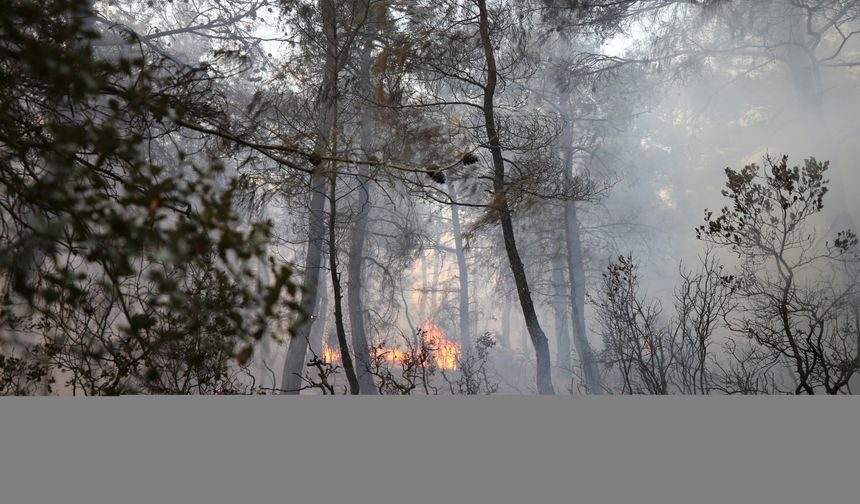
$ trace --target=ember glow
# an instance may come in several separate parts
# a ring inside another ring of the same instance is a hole
[[[448,340],[440,329],[429,321],[425,321],[420,327],[420,335],[424,343],[429,350],[437,367],[442,370],[456,370],[461,350],[459,344]],[[380,359],[387,363],[404,367],[409,355],[407,351],[394,347],[379,347],[372,350],[374,358]],[[340,361],[339,353],[324,343],[323,348],[323,361],[327,364],[334,364]]]

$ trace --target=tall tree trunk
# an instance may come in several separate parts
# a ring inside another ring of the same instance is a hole
[[[306,254],[301,305],[302,312],[308,315],[315,313],[321,265],[323,242],[325,230],[324,215],[325,191],[325,177],[316,171],[311,177],[313,191],[310,204],[308,248]],[[290,340],[285,361],[281,384],[281,389],[288,394],[298,394],[301,387],[306,355],[311,331],[314,323],[313,318],[309,318],[300,328],[298,332]]]
[[[371,358],[364,317],[363,292],[363,280],[364,248],[368,230],[370,207],[369,166],[360,165],[358,181],[359,185],[356,220],[351,237],[347,268],[347,300],[353,349],[356,360],[356,371],[361,395],[376,395],[378,392],[371,373]],[[368,158],[373,155],[372,137],[375,121],[367,105],[362,105],[357,112],[360,119],[360,146],[363,153]],[[361,57],[359,73],[361,94],[369,99],[373,98],[373,87],[371,83],[371,71],[373,42],[369,39],[364,45]]]
[[[329,224],[328,228],[329,236],[329,261],[332,286],[335,327],[341,359],[341,363],[348,381],[350,394],[355,395],[359,394],[360,388],[354,367],[345,329],[342,302],[342,290],[338,265],[337,240],[336,232],[337,218],[337,194],[338,166],[335,161],[331,161],[329,175]],[[347,48],[343,48],[343,53],[339,55],[337,40],[336,0],[323,0],[324,4],[323,17],[323,23],[327,46],[327,57],[334,57],[333,71],[331,77],[334,82],[333,88],[337,94],[337,83],[338,73],[348,54]],[[337,155],[337,106],[334,110],[335,117],[332,122],[332,130],[329,137],[329,152]]]
[[[468,269],[463,248],[463,242],[459,217],[459,207],[455,204],[451,204],[451,212],[452,230],[454,238],[454,248],[458,266],[459,284],[459,327],[461,350],[466,353],[471,347],[470,329],[471,321],[469,306],[469,288]],[[448,189],[452,200],[457,201],[456,188],[448,179]]]
[[[325,218],[324,213],[326,178],[323,172],[325,164],[320,164],[314,170],[311,176],[311,187],[312,193],[309,210],[309,236],[305,262],[301,308],[306,315],[315,313],[320,270],[325,236]],[[338,98],[337,82],[338,62],[336,30],[336,13],[334,0],[319,0],[326,43],[325,65],[319,107],[320,109],[317,148],[319,152],[330,153],[332,134],[336,126]],[[284,367],[281,388],[288,394],[298,394],[301,387],[310,332],[314,321],[310,318],[290,340]]]
[[[317,309],[314,320],[314,324],[311,330],[309,344],[311,349],[317,356],[322,357],[323,345],[323,341],[325,336],[328,317],[328,301],[327,276],[324,269],[321,270],[317,300]]]
[[[377,390],[374,384],[372,374],[370,373],[371,365],[369,346],[364,318],[363,293],[363,252],[367,234],[369,210],[369,189],[362,178],[359,192],[359,210],[351,238],[347,268],[347,299],[353,348],[356,359],[356,372],[362,394],[371,395],[377,394]],[[359,171],[366,171],[365,167]]]
[[[360,393],[366,395],[376,395],[377,391],[371,372],[370,346],[368,343],[366,325],[364,321],[364,303],[362,298],[364,287],[364,245],[367,238],[367,232],[370,213],[370,187],[368,186],[370,171],[366,164],[358,167],[358,183],[362,185],[358,189],[358,212],[349,245],[349,256],[347,266],[346,300],[349,313],[349,324],[359,388]],[[370,69],[372,62],[373,41],[368,37],[362,49],[359,71],[359,83],[361,94],[369,100],[373,100],[373,87],[370,81]],[[375,121],[368,105],[364,104],[359,107],[361,152],[369,158],[373,153],[372,137]],[[365,0],[359,0],[360,17],[367,19],[367,26],[372,30],[376,25],[378,19],[369,19],[369,3]]]
[[[336,189],[337,175],[336,170],[332,175],[330,181],[330,195],[329,202],[330,208],[329,231],[329,259],[333,294],[335,323],[342,363],[349,385],[351,394],[358,395],[360,390],[359,383],[354,368],[348,344],[343,320],[341,284],[338,269],[336,237]]]
[[[505,294],[502,310],[502,322],[501,339],[500,343],[504,348],[511,349],[511,301],[509,296]]]
[[[271,358],[271,334],[268,329],[263,335],[260,341],[256,359],[257,364],[256,368],[260,386],[267,389],[276,387],[275,378],[269,374]],[[257,276],[261,283],[265,285],[269,285],[271,281],[269,267],[267,260],[270,246],[266,245],[264,257],[257,260]],[[268,203],[263,200],[261,211],[261,218],[264,220],[268,218]]]
[[[585,274],[576,201],[564,201],[565,207],[564,223],[567,263],[569,275],[571,313],[574,335],[573,340],[582,370],[587,394],[599,394],[603,393],[597,359],[589,342],[584,314],[585,304]],[[564,175],[567,183],[573,183],[573,136],[571,116],[569,112],[570,100],[568,95],[561,108],[563,112],[563,147]]]
[[[364,246],[367,234],[369,210],[369,189],[362,179],[359,191],[359,209],[350,244],[347,271],[348,276],[347,285],[347,300],[353,348],[356,359],[356,373],[358,378],[361,394],[370,395],[377,395],[377,390],[370,372],[371,366],[371,359],[364,317],[363,292],[363,278]]]
[[[551,373],[551,365],[548,341],[536,314],[523,264],[516,246],[511,214],[505,193],[505,168],[500,141],[496,128],[494,113],[494,96],[497,80],[497,71],[493,47],[490,39],[488,14],[485,0],[478,0],[479,14],[479,30],[487,67],[487,78],[484,90],[483,110],[485,127],[492,156],[494,169],[494,205],[499,214],[507,254],[516,285],[527,328],[535,351],[537,363],[537,387],[540,394],[554,394]]]
[[[570,292],[565,292],[565,278],[564,271],[565,265],[560,253],[554,255],[552,259],[553,275],[553,304],[555,319],[555,326],[557,339],[556,362],[556,367],[560,370],[562,375],[569,381],[572,369],[571,362],[571,348],[570,329],[568,321],[568,309],[570,305],[567,301],[567,296]]]

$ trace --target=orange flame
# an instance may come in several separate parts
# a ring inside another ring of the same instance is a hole
[[[323,362],[330,365],[335,363],[340,360],[340,355],[332,349],[324,342],[322,351],[323,357]]]
[[[376,359],[381,359],[389,363],[396,364],[402,367],[404,367],[407,357],[407,353],[397,348],[389,348],[381,347],[372,349],[373,357]]]
[[[426,320],[420,327],[421,337],[425,345],[430,349],[432,357],[439,369],[446,370],[456,370],[458,358],[460,357],[460,346],[457,342],[448,341],[443,332],[435,325]],[[407,352],[395,347],[379,347],[372,349],[373,357],[377,359],[381,359],[388,363],[403,367],[409,356]],[[322,352],[323,360],[326,364],[334,364],[340,361],[339,353],[324,343]]]
[[[457,370],[457,361],[460,354],[460,346],[455,342],[449,342],[440,329],[429,321],[425,321],[421,326],[422,334],[422,338],[425,343],[432,351],[433,357],[437,364],[438,368],[445,370]]]

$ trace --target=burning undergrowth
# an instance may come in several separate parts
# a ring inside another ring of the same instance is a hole
[[[370,348],[370,362],[367,371],[373,378],[375,393],[383,395],[410,395],[414,394],[435,395],[445,394],[464,395],[493,394],[498,390],[498,383],[494,380],[495,372],[490,362],[490,352],[497,342],[488,334],[480,336],[473,347],[464,352],[459,343],[449,340],[441,329],[428,320],[418,328],[413,338],[405,337],[399,344],[393,345],[384,340],[372,344]],[[327,345],[323,346],[321,359],[308,365],[321,371],[318,375],[326,381],[323,385],[307,376],[305,381],[314,388],[319,388],[325,393],[340,393],[333,384],[340,368],[340,350]],[[325,373],[323,367],[329,369]]]

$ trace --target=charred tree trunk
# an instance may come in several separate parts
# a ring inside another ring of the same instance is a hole
[[[468,268],[463,247],[463,242],[459,217],[459,207],[455,204],[451,204],[451,210],[452,230],[454,238],[455,252],[458,267],[459,283],[459,328],[461,349],[465,352],[471,348],[470,328],[471,324],[471,320],[469,306],[469,287]],[[448,188],[452,200],[457,201],[456,189],[449,179]]]
[[[496,128],[494,112],[494,96],[497,80],[497,71],[493,46],[490,39],[488,14],[486,0],[478,0],[479,14],[479,30],[487,67],[487,74],[484,89],[483,111],[485,127],[494,167],[494,206],[499,215],[507,254],[516,285],[527,328],[535,351],[537,363],[537,386],[539,394],[554,394],[551,373],[551,365],[548,341],[536,314],[524,267],[516,245],[511,214],[505,193],[505,166],[499,137]]]

